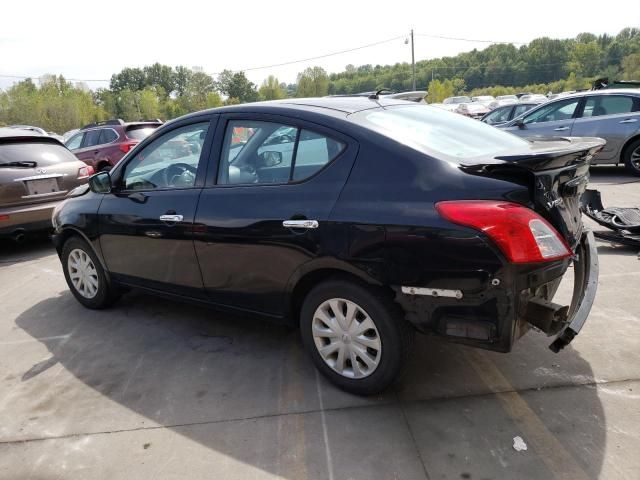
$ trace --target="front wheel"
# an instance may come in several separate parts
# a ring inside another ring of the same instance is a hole
[[[413,345],[414,329],[406,322],[399,307],[382,291],[377,291],[349,281],[336,280],[323,283],[313,289],[305,298],[301,311],[300,325],[303,342],[315,365],[332,383],[349,392],[362,395],[368,395],[381,392],[397,379],[410,354]]]
[[[636,176],[640,176],[640,138],[628,146],[625,151],[623,160],[626,168],[632,174]]]
[[[65,242],[62,251],[61,260],[66,281],[74,297],[84,306],[91,309],[102,309],[111,305],[119,296],[116,287],[110,283],[106,273],[91,247],[83,240],[77,237],[72,237]]]

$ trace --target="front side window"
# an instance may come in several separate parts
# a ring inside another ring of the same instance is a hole
[[[271,122],[235,120],[228,123],[225,135],[218,175],[218,184],[269,184],[303,180],[313,175],[336,157],[344,148],[344,144],[321,134],[287,125]]]
[[[514,111],[513,118],[515,118],[521,115],[532,108],[531,105],[517,105],[514,107]]]
[[[586,99],[585,105],[582,117],[592,117],[608,115],[631,113],[634,109],[634,103],[631,97],[616,95],[607,95],[605,96],[591,96]]]
[[[575,111],[580,99],[578,98],[555,102],[548,105],[543,106],[525,117],[524,124],[537,123],[566,120],[571,119]]]
[[[158,138],[138,153],[126,164],[122,181],[123,189],[128,190],[144,190],[178,188],[189,188],[195,186],[196,174],[209,124],[209,122],[203,122],[182,127],[166,133]]]
[[[504,122],[508,121],[510,112],[512,107],[512,106],[499,108],[493,111],[486,116],[484,120],[487,123],[492,124]]]
[[[82,143],[85,134],[86,133],[82,132],[71,137],[65,144],[69,150],[74,150],[79,149]]]

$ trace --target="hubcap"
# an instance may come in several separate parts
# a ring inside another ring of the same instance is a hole
[[[632,152],[631,157],[631,163],[633,167],[637,170],[640,170],[640,147],[638,147]]]
[[[74,287],[79,294],[88,299],[94,298],[97,293],[99,284],[97,271],[90,257],[84,250],[79,249],[75,249],[70,252],[68,259],[68,268],[69,276]]]
[[[320,355],[328,366],[341,375],[348,378],[363,378],[372,374],[378,366],[381,359],[381,340],[377,329],[372,319],[358,304],[345,299],[335,298],[323,302],[315,311],[312,323],[312,331],[315,345]]]

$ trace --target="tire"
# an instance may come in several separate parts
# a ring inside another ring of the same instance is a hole
[[[300,319],[301,335],[306,350],[321,373],[339,388],[358,395],[371,395],[383,391],[397,379],[411,354],[415,334],[415,330],[404,318],[402,310],[396,305],[385,291],[343,280],[332,280],[321,283],[309,292],[303,302]],[[336,316],[334,310],[341,312]]]
[[[61,260],[66,281],[74,297],[84,306],[91,309],[104,309],[113,304],[119,297],[119,291],[110,281],[107,274],[90,246],[81,238],[75,236],[70,238],[64,243],[61,255]]]
[[[626,168],[629,173],[636,176],[640,176],[640,138],[628,145],[624,152],[623,159]]]

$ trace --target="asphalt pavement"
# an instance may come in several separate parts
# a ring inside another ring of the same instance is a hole
[[[600,281],[596,301],[585,328],[569,347],[557,355],[548,350],[549,338],[530,331],[509,354],[491,353],[420,336],[409,370],[393,389],[382,395],[364,398],[341,392],[318,375],[303,350],[297,330],[132,292],[111,309],[97,312],[82,308],[69,293],[54,249],[45,238],[19,246],[0,243],[0,479],[338,479],[640,479],[640,262],[637,249],[599,243]],[[592,170],[592,186],[601,190],[604,205],[640,206],[640,180],[611,167]],[[564,281],[558,295],[567,299],[571,285]]]

